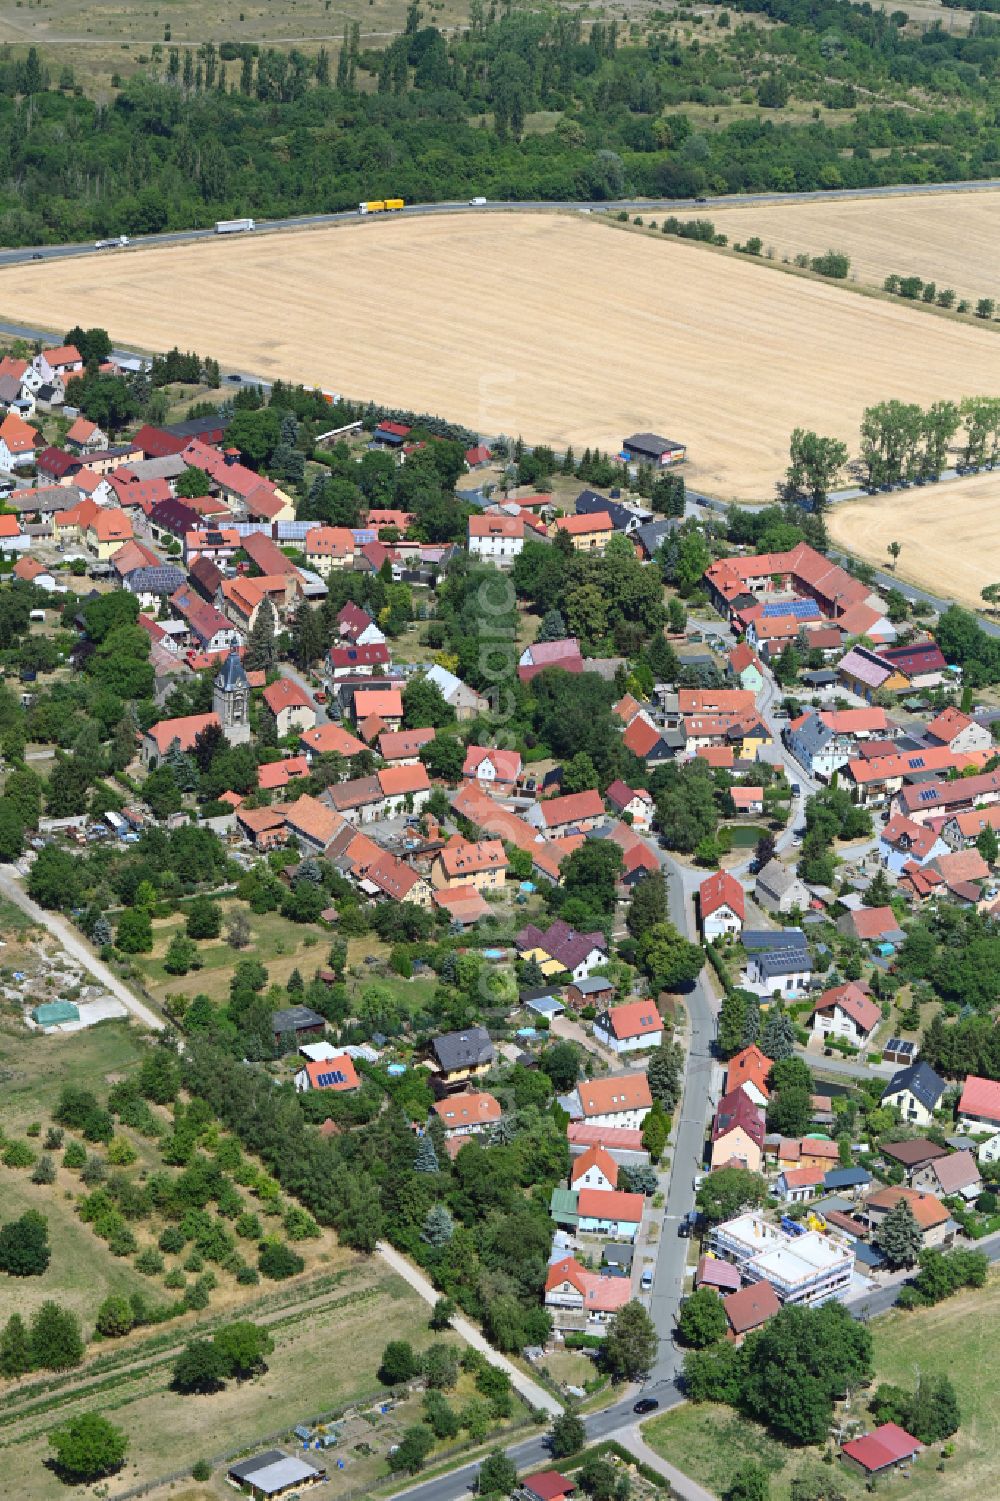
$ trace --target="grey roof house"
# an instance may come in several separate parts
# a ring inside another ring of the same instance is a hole
[[[810,900],[809,891],[792,868],[773,858],[757,875],[754,890],[756,900],[769,909],[785,913],[796,907],[806,910]]]
[[[492,1063],[494,1058],[494,1048],[488,1033],[484,1027],[471,1027],[464,1030],[441,1034],[432,1040],[430,1046],[437,1063],[445,1077],[485,1071]]]

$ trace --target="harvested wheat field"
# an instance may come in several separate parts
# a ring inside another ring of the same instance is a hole
[[[972,608],[982,608],[980,592],[985,585],[1000,582],[1000,471],[901,493],[842,503],[830,508],[827,520],[831,541],[882,568],[889,567],[888,544],[898,540],[902,546],[897,570],[901,578]]]
[[[983,296],[1000,300],[1000,274],[995,253],[1000,223],[1000,190],[976,190],[934,195],[891,198],[788,203],[742,207],[712,206],[704,211],[732,241],[758,235],[778,260],[793,259],[797,253],[820,254],[832,248],[850,255],[852,280],[881,287],[888,274],[916,275],[975,303]]]
[[[617,450],[623,437],[638,429],[662,433],[688,444],[690,482],[722,497],[769,497],[786,464],[789,435],[797,424],[844,439],[855,452],[863,407],[893,396],[922,402],[1000,389],[1000,337],[977,327],[929,318],[912,309],[851,296],[834,286],[790,277],[690,244],[619,232],[581,215],[552,213],[417,218],[153,248],[0,270],[0,315],[62,332],[80,320],[107,327],[115,339],[156,351],[178,344],[244,370],[321,385],[350,396],[446,415],[486,435],[521,433],[528,442]]]

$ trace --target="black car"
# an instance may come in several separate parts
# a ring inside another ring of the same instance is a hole
[[[242,383],[242,376],[239,374],[234,373],[227,375],[226,379],[231,382],[236,383]]]
[[[637,1414],[647,1414],[659,1408],[659,1403],[657,1399],[647,1397],[639,1400],[634,1404],[633,1411]]]
[[[35,261],[41,261],[45,257],[40,253],[36,252],[32,254],[31,260]]]

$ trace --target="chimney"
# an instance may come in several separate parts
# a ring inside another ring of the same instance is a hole
[[[230,447],[224,451],[224,461],[227,467],[232,467],[240,462],[240,451],[236,448]]]

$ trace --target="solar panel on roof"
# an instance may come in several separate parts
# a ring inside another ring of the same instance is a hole
[[[916,769],[923,768],[925,764],[924,758],[921,755],[910,759],[908,763],[911,769]]]
[[[930,788],[922,790],[919,795],[919,800],[923,802],[927,802],[936,800],[937,794],[936,789]]]
[[[335,1071],[323,1073],[318,1075],[318,1082],[321,1087],[328,1087],[346,1082],[346,1075],[340,1070],[333,1070]]]

